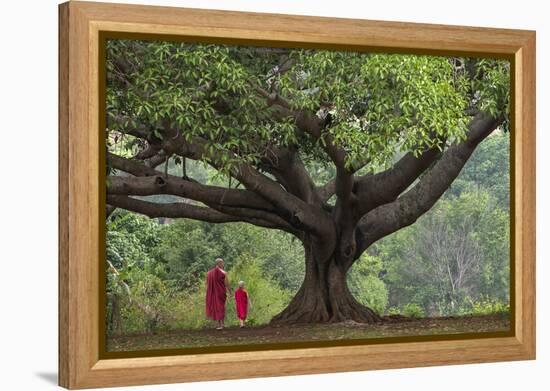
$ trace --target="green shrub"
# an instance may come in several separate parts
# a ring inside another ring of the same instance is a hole
[[[468,296],[459,310],[460,315],[482,315],[501,314],[505,314],[509,313],[510,309],[509,303],[503,302],[486,297],[476,301],[473,300]]]
[[[416,318],[424,317],[425,315],[424,309],[418,304],[414,303],[408,303],[402,306],[402,313],[404,316]]]
[[[391,316],[394,315],[402,315],[407,317],[418,318],[424,317],[426,315],[424,310],[422,306],[416,303],[407,303],[400,307],[390,307],[387,311],[387,315]]]
[[[391,316],[396,315],[400,315],[401,313],[400,309],[397,307],[391,307],[387,309],[387,314]]]

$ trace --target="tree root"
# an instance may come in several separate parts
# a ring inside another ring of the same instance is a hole
[[[282,324],[309,323],[334,323],[348,321],[354,321],[358,323],[365,323],[369,324],[381,322],[382,318],[373,310],[359,303],[350,295],[344,298],[340,298],[333,300],[329,300],[329,305],[325,304],[325,300],[319,297],[315,300],[306,300],[303,294],[297,294],[287,308],[273,318],[270,323],[275,325]]]

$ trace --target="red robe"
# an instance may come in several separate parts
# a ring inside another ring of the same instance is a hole
[[[226,289],[225,282],[225,272],[216,266],[215,268],[210,270],[207,275],[206,304],[206,316],[214,320],[223,320],[225,316]]]
[[[238,288],[235,292],[235,296],[237,315],[239,319],[244,320],[246,319],[248,311],[248,295],[247,291],[241,288]]]

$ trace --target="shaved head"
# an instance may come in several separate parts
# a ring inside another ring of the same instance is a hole
[[[216,266],[223,267],[224,265],[224,260],[221,258],[217,258],[215,261]]]

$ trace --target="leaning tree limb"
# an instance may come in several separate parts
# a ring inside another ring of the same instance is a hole
[[[110,153],[108,157],[113,167],[133,175],[135,177],[110,176],[108,190],[109,194],[134,195],[141,195],[168,194],[179,196],[208,204],[216,204],[237,207],[244,207],[269,211],[273,211],[274,207],[270,202],[248,190],[231,189],[210,185],[205,185],[171,175],[166,176],[161,172],[144,165],[137,161],[124,158]]]
[[[187,218],[213,223],[245,222],[267,228],[280,229],[284,228],[268,221],[253,217],[239,217],[223,213],[211,208],[198,206],[182,202],[172,203],[157,203],[143,200],[122,195],[107,194],[107,202],[111,205],[145,215],[152,218],[162,217],[175,218]]]
[[[413,153],[407,153],[396,163],[391,168],[376,174],[368,174],[358,178],[355,184],[355,189],[358,199],[358,208],[356,212],[359,218],[376,207],[393,201],[404,191],[427,169],[441,156],[442,152],[436,146],[423,151],[419,156],[415,157]]]
[[[356,230],[356,235],[358,242],[356,257],[377,240],[413,223],[423,214],[428,211],[443,194],[458,175],[479,143],[503,122],[502,118],[497,119],[485,114],[478,114],[470,124],[467,138],[463,141],[450,147],[446,151],[433,167],[424,175],[416,185],[394,201],[377,207],[362,217]]]

